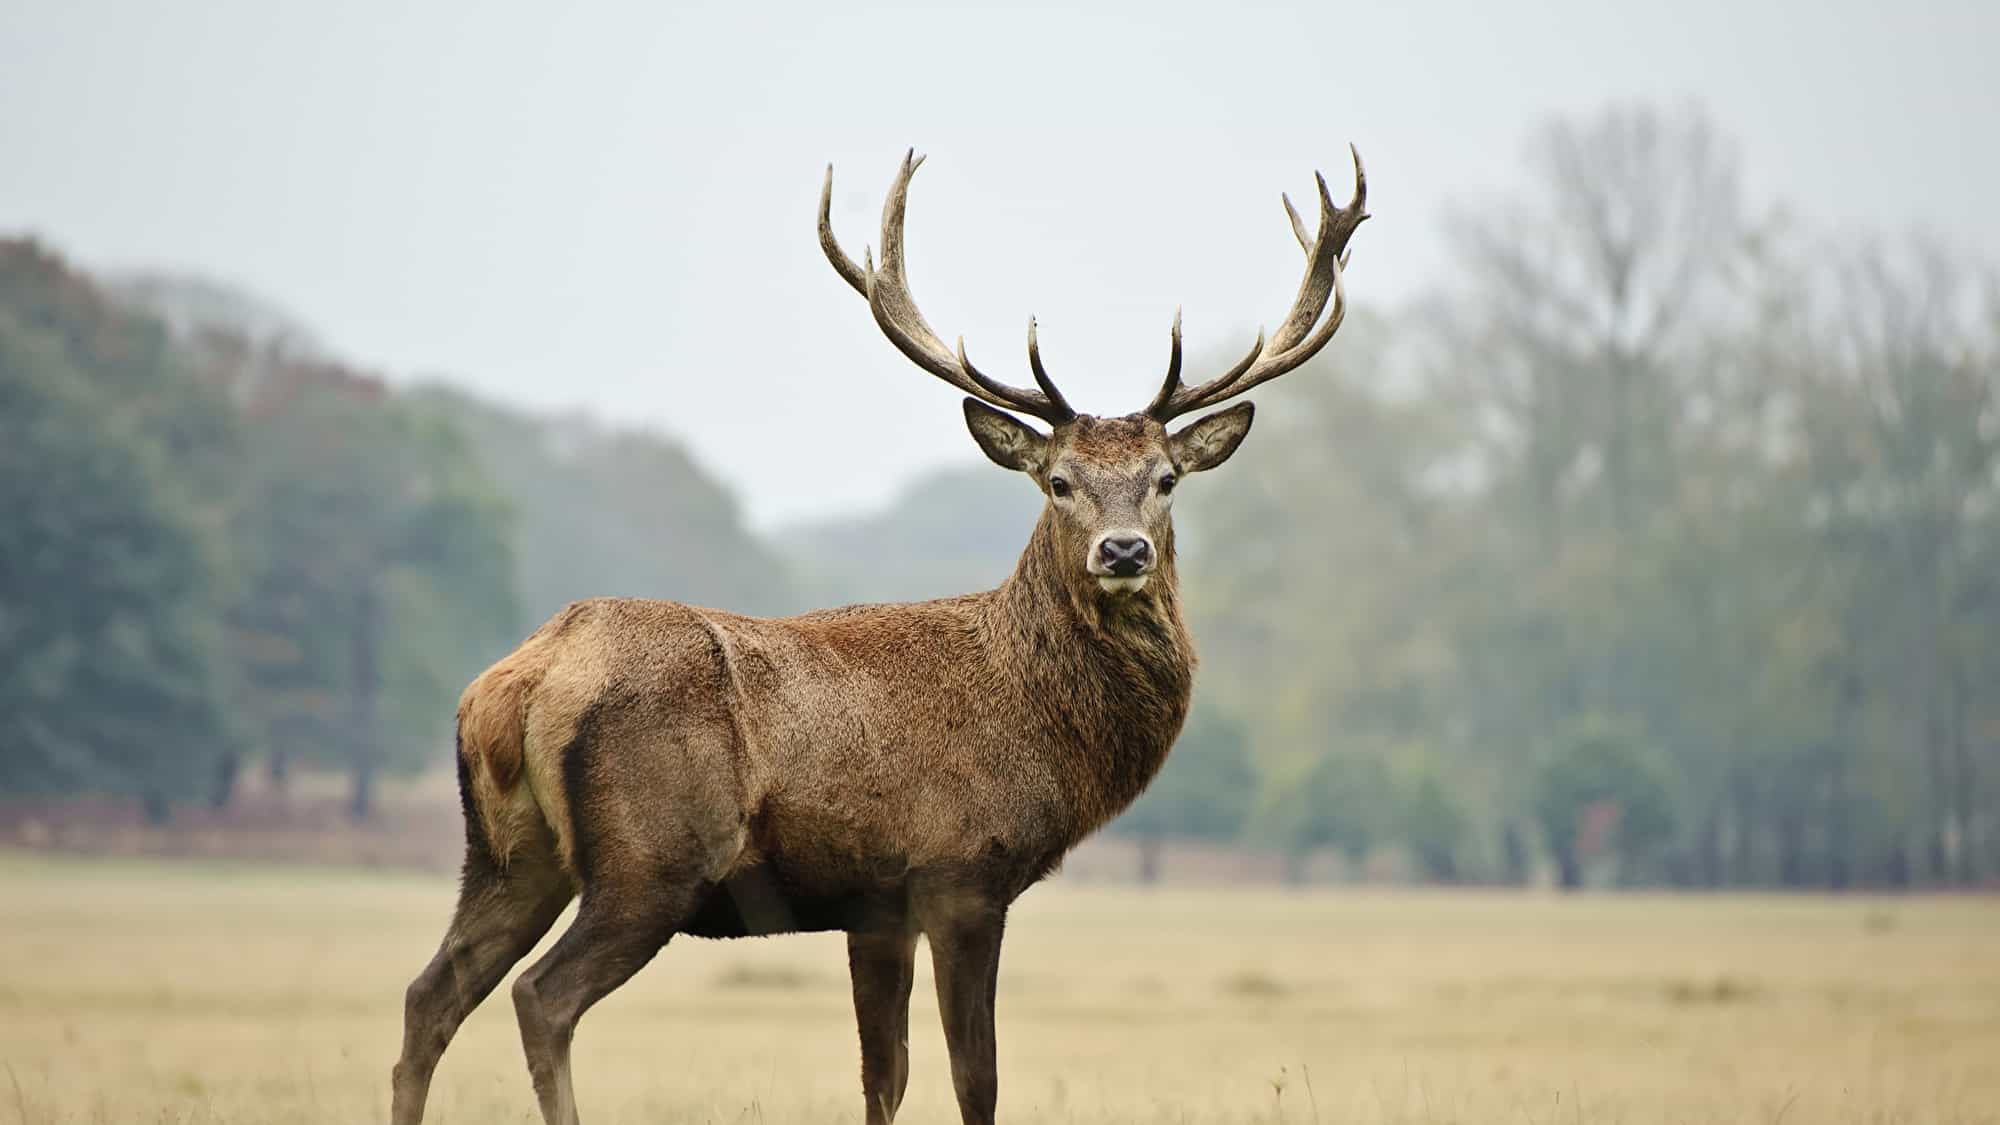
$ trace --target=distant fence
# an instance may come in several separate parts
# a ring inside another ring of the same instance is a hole
[[[428,786],[398,787],[383,794],[374,814],[366,823],[349,820],[345,794],[316,791],[314,785],[284,793],[269,791],[241,795],[226,808],[176,805],[164,822],[152,822],[140,801],[97,797],[46,801],[0,800],[0,846],[93,855],[243,860],[443,871],[455,870],[462,854],[463,836],[457,799],[438,795]]]
[[[443,773],[384,785],[372,816],[361,823],[349,819],[344,778],[306,774],[279,788],[262,775],[247,779],[227,808],[176,804],[164,822],[151,822],[140,800],[97,797],[45,800],[0,799],[0,848],[110,856],[230,860],[371,867],[438,872],[456,871],[462,855],[463,837],[460,808],[452,777]],[[1281,883],[1287,867],[1277,854],[1215,844],[1170,842],[1161,849],[1159,873],[1164,880],[1177,883]],[[1102,834],[1075,850],[1063,863],[1062,878],[1086,882],[1135,882],[1143,865],[1136,841]],[[1299,872],[1311,882],[1340,880],[1345,873],[1330,855]]]

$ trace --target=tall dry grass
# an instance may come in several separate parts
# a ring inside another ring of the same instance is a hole
[[[1016,1122],[1774,1123],[2000,1122],[2000,901],[1976,898],[1560,897],[1483,893],[1120,890],[1055,884],[1034,890],[1017,907],[1001,972],[1002,1118]],[[305,869],[66,860],[0,855],[0,1122],[346,1123],[382,1120],[404,984],[430,954],[452,903],[444,878]],[[851,1122],[859,1120],[857,1055],[837,935],[723,943],[683,940],[585,1019],[576,1049],[580,1101],[593,1122]],[[503,990],[471,1019],[439,1072],[432,1121],[532,1122],[531,1098]],[[907,1122],[956,1121],[927,972],[918,982]]]

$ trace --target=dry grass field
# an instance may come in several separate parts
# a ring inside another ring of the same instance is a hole
[[[1032,891],[1017,908],[1001,976],[1002,1118],[1016,1122],[1968,1123],[2000,1121],[2000,902],[1990,898],[1559,897],[1480,893],[1127,890],[1057,883]],[[0,1122],[345,1123],[382,1121],[404,985],[434,947],[453,897],[447,879],[317,869],[90,861],[0,853]],[[857,1057],[837,936],[718,943],[682,940],[584,1021],[577,1044],[579,1095],[591,1123],[857,1121]],[[432,1121],[530,1122],[531,1098],[503,991],[475,1013],[439,1072]],[[913,1012],[913,1077],[905,1121],[956,1122],[927,974]]]

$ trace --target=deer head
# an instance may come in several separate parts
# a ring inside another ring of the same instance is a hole
[[[1182,477],[1219,466],[1233,454],[1250,430],[1254,407],[1248,402],[1211,413],[1173,432],[1166,424],[1185,414],[1218,405],[1298,367],[1318,353],[1338,330],[1346,309],[1342,276],[1349,238],[1366,216],[1366,178],[1358,153],[1350,148],[1355,164],[1355,192],[1346,207],[1334,206],[1324,176],[1316,176],[1321,209],[1317,234],[1310,234],[1288,198],[1281,197],[1308,264],[1295,301],[1274,335],[1267,340],[1261,328],[1250,351],[1228,370],[1193,387],[1183,385],[1181,318],[1176,311],[1168,370],[1161,388],[1144,411],[1117,418],[1078,414],[1068,405],[1043,366],[1032,317],[1028,327],[1028,358],[1035,389],[1004,384],[985,375],[968,360],[962,336],[955,349],[946,346],[918,311],[905,274],[904,225],[909,183],[924,158],[908,153],[884,203],[879,268],[870,249],[859,266],[840,248],[831,228],[832,167],[828,167],[819,208],[819,242],[837,273],[865,299],[882,333],[914,363],[970,396],[963,402],[967,426],[982,451],[999,466],[1028,474],[1046,494],[1063,548],[1103,590],[1115,594],[1137,593],[1162,564],[1171,536],[1171,500]],[[1046,435],[1016,416],[1036,417],[1052,428]]]

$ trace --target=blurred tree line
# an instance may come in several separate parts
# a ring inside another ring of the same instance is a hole
[[[1539,853],[1567,887],[1594,880],[1702,886],[1963,884],[2000,877],[2000,296],[1992,269],[1922,236],[1824,235],[1747,198],[1734,149],[1699,112],[1622,107],[1535,133],[1518,192],[1453,217],[1447,282],[1402,316],[1353,324],[1324,362],[1279,384],[1220,501],[1201,507],[1191,593],[1214,695],[1259,719],[1259,743],[1272,766],[1301,771],[1280,802],[1309,808],[1254,825],[1284,847],[1399,845],[1425,875],[1520,880]]]
[[[1441,881],[1833,887],[1969,884],[2000,878],[2000,295],[1991,265],[1914,234],[1818,230],[1748,196],[1734,148],[1700,113],[1629,106],[1548,124],[1530,139],[1517,188],[1452,217],[1443,282],[1409,308],[1368,316],[1364,244],[1348,287],[1361,303],[1335,348],[1262,396],[1257,433],[1223,475],[1180,500],[1187,597],[1204,660],[1190,726],[1155,786],[1113,829],[1139,841],[1144,873],[1157,874],[1167,840],[1237,841],[1283,853],[1299,879],[1334,865]],[[786,530],[786,556],[744,530],[735,502],[671,440],[502,408],[437,385],[398,391],[339,364],[277,315],[212,287],[155,278],[109,295],[33,244],[2,243],[0,260],[0,792],[223,797],[248,756],[345,769],[362,812],[377,774],[446,761],[453,699],[468,677],[568,599],[601,594],[653,595],[753,612],[952,593],[998,582],[1025,541],[1040,499],[1016,477],[956,469],[919,481],[885,513]]]
[[[566,600],[598,593],[660,594],[756,609],[782,609],[783,565],[741,528],[733,501],[668,441],[564,420],[534,419],[434,387],[400,393],[331,359],[278,313],[211,283],[150,276],[107,289],[30,241],[0,242],[0,671],[0,793],[20,798],[97,792],[138,797],[158,817],[177,799],[227,803],[246,760],[263,758],[281,782],[295,763],[347,773],[355,817],[368,815],[377,777],[446,763],[455,698],[467,680]]]

